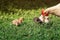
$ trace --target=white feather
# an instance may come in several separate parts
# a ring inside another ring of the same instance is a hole
[[[44,12],[51,14],[56,14],[54,15],[60,16],[60,3],[56,5],[51,7],[47,8]]]
[[[39,18],[42,22],[49,23],[49,20],[48,20],[49,17],[48,16],[45,16],[45,19],[43,18],[43,15],[42,15]],[[43,20],[44,20],[44,21]]]

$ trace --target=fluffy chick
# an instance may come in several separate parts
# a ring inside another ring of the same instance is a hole
[[[21,17],[21,18],[13,20],[12,23],[13,24],[17,26],[23,22],[23,17]]]
[[[23,22],[24,18],[22,17],[18,19],[19,24],[21,24]]]
[[[18,19],[16,19],[12,21],[12,25],[13,24],[17,26],[19,25]]]

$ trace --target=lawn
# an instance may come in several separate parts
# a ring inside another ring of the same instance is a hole
[[[0,10],[0,40],[60,40],[60,18],[53,15],[51,15],[49,16],[51,20],[52,21],[48,24],[43,24],[35,23],[33,20],[33,18],[37,16],[38,18],[40,16],[39,11],[41,14],[40,10],[41,12],[41,8],[37,9],[35,9],[27,10],[23,9],[25,10],[19,9],[20,10],[16,9],[17,12],[13,12],[15,13],[11,12],[10,13],[2,12]],[[20,26],[16,26],[11,23],[13,19],[19,18],[20,17],[24,17],[24,21],[23,22]]]

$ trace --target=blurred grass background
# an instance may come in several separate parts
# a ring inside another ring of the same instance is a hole
[[[60,2],[60,0],[8,0],[10,1],[6,0],[0,0],[0,9],[1,11],[10,12],[17,11],[14,9],[19,9],[17,10],[21,9],[25,10],[24,9],[28,10],[33,9],[37,9],[41,7],[46,7],[54,5]]]
[[[42,7],[43,8],[47,9],[45,8],[58,4],[60,1],[60,0],[0,0],[0,40],[60,40],[60,21],[59,17],[53,16],[55,15],[50,15],[51,21],[49,24],[43,24],[35,23],[33,20],[33,18],[37,16],[38,18],[40,15]],[[19,18],[20,17],[24,17],[24,19],[23,23],[19,26],[12,25],[11,21],[14,19]]]

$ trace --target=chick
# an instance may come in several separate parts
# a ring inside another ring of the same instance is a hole
[[[21,24],[23,22],[24,18],[22,17],[18,19],[18,23]]]
[[[12,25],[13,24],[17,26],[19,25],[18,19],[16,19],[12,21]]]
[[[17,26],[23,22],[23,17],[21,17],[21,18],[13,20],[12,23],[13,24]]]

